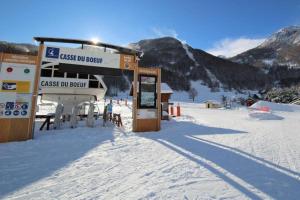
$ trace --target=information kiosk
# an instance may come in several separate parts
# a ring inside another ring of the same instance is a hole
[[[144,68],[138,67],[134,73],[133,96],[133,131],[137,132],[154,131],[160,131],[161,113],[161,93],[160,89],[161,79],[161,72],[160,68]]]
[[[38,88],[39,71],[37,65],[37,56],[22,55],[8,54],[0,53],[0,128],[0,142],[25,140],[33,138],[33,129],[35,114],[36,96]]]

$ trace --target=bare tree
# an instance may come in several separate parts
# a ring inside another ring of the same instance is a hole
[[[222,103],[225,107],[227,102],[227,97],[224,95],[222,95],[221,99],[222,101]]]
[[[198,94],[197,90],[194,88],[192,88],[188,91],[189,95],[189,96],[193,101],[194,103],[195,98]]]

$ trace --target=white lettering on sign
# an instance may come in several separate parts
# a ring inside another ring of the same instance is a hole
[[[40,83],[40,87],[42,88],[57,87],[61,87],[78,88],[88,88],[88,80],[81,79],[63,78],[47,78],[41,77]]]
[[[56,62],[69,64],[73,64],[91,66],[99,67],[114,68],[120,68],[120,54],[115,54],[108,52],[104,52],[100,50],[94,51],[96,50],[82,49],[78,49],[61,47],[45,46],[43,52],[42,61],[49,62]]]

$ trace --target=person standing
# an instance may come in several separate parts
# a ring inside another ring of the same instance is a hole
[[[103,117],[103,127],[107,126],[106,125],[108,115],[107,112],[107,106],[108,105],[104,106]]]
[[[112,100],[110,100],[110,102],[107,106],[107,114],[109,117],[110,122],[112,119],[112,108],[113,110]]]

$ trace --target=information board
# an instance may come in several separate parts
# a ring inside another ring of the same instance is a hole
[[[30,118],[31,114],[30,112],[31,110],[32,95],[34,87],[35,73],[35,56],[27,56],[7,54],[3,54],[2,62],[0,64],[0,118]]]
[[[156,108],[156,77],[151,75],[140,75],[139,78],[139,97],[140,99],[139,104],[139,108]]]

